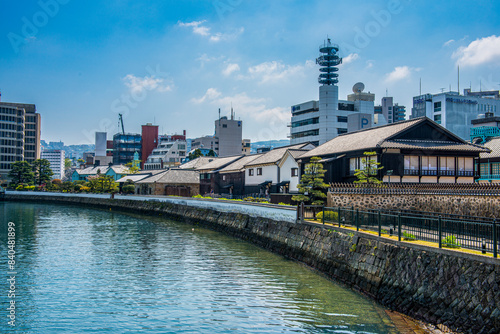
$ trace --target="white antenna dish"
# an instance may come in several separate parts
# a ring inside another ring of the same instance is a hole
[[[359,82],[355,84],[352,89],[354,93],[360,93],[364,90],[365,86],[362,82]]]

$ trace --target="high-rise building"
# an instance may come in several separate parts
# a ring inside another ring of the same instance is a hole
[[[480,114],[500,111],[500,91],[473,92],[469,89],[465,89],[463,96],[456,92],[445,92],[433,95],[427,94],[414,97],[411,118],[426,116],[465,140],[469,139],[472,126],[472,121],[478,118]]]
[[[215,132],[214,136],[216,139],[215,151],[218,157],[224,157],[238,155],[242,154],[242,120],[235,120],[233,111],[231,108],[231,117],[229,120],[226,116],[222,117],[215,121]]]
[[[375,114],[382,114],[386,119],[388,124],[397,122],[405,120],[406,114],[406,107],[393,102],[393,97],[383,97],[381,100],[381,105],[375,107]]]
[[[50,167],[54,174],[51,179],[63,179],[65,170],[65,150],[53,150],[43,150],[41,153],[41,158],[49,161]]]
[[[7,175],[12,167],[12,163],[19,161],[26,161],[30,163],[40,158],[40,152],[41,148],[40,141],[40,134],[41,118],[40,114],[36,112],[36,106],[31,104],[0,102],[0,176],[3,180],[7,180]]]
[[[134,161],[134,153],[137,152],[141,157],[141,147],[142,149],[141,140],[141,134],[118,133],[113,136],[113,164],[116,165],[125,164]]]
[[[356,83],[353,88],[353,94],[348,95],[348,100],[338,100],[338,66],[342,63],[342,59],[338,55],[339,47],[328,40],[318,48],[321,55],[316,59],[316,63],[320,65],[318,82],[321,84],[319,88],[319,101],[310,101],[292,106],[291,110],[292,114],[291,121],[288,125],[291,129],[289,137],[291,145],[309,142],[315,145],[320,145],[332,139],[341,134],[387,123],[384,118],[374,115],[374,101],[375,95],[369,92],[364,92],[364,83]]]
[[[158,125],[154,125],[151,123],[147,123],[146,125],[142,125],[142,147],[141,164],[141,168],[144,168],[144,165],[149,156],[158,145]]]

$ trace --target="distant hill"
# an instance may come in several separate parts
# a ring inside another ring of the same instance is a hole
[[[258,148],[265,147],[269,147],[272,149],[285,146],[290,145],[290,141],[288,140],[269,140],[271,141],[266,141],[252,142],[251,145],[251,154],[256,153]]]
[[[47,143],[45,140],[41,140],[41,144],[42,150],[51,149],[61,149],[65,151],[66,158],[73,158],[77,159],[82,157],[84,152],[91,152],[95,151],[95,145],[93,144],[71,145],[67,146],[62,142],[51,142]]]

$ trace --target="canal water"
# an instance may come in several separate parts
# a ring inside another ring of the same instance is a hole
[[[391,331],[385,311],[368,299],[338,285],[305,267],[243,241],[205,229],[161,218],[125,214],[70,206],[0,202],[0,241],[2,284],[0,291],[0,333],[261,333],[387,333]],[[8,258],[9,244],[9,222],[15,233],[15,264],[9,268]],[[9,326],[9,316],[15,314],[15,327]],[[15,289],[15,297],[8,294]],[[15,300],[15,311],[10,305]],[[8,281],[13,275],[15,280]]]

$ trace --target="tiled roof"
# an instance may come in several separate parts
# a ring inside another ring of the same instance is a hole
[[[389,148],[431,149],[440,150],[453,150],[475,152],[481,152],[482,150],[479,146],[470,144],[461,139],[451,132],[426,117],[422,117],[414,119],[390,124],[382,126],[340,135],[310,151],[302,155],[301,158],[307,158],[315,156],[321,156],[337,154],[357,150],[367,150],[374,149],[378,147]],[[423,122],[429,122],[441,128],[441,130],[457,140],[456,142],[443,142],[428,140],[391,140],[391,138]]]
[[[178,168],[183,169],[195,169],[207,164],[215,159],[218,159],[215,157],[199,157],[197,158],[189,161],[179,166]]]
[[[263,154],[254,154],[252,155],[248,155],[241,158],[223,168],[219,170],[220,173],[237,172],[243,170],[246,164],[247,164],[260,157]]]
[[[127,167],[124,165],[114,165],[109,168],[111,169],[117,174],[125,174],[129,173],[129,167]]]
[[[500,156],[500,137],[495,137],[490,140],[484,144],[485,147],[491,150],[491,153],[480,153],[480,157],[481,159],[494,158],[499,158]]]
[[[225,167],[226,165],[231,163],[240,158],[244,156],[240,155],[239,155],[237,156],[222,157],[215,158],[215,160],[195,169],[200,171],[202,170],[207,171],[209,171],[214,170]]]
[[[136,182],[151,176],[151,174],[132,174],[124,176],[116,181],[118,183],[123,183],[127,181],[127,180],[131,180],[132,182]]]
[[[136,182],[139,184],[154,183],[154,182],[158,183],[171,184],[199,184],[199,173],[193,170],[179,169],[170,169],[163,172],[141,180]]]
[[[96,175],[98,170],[100,170],[100,173],[104,175],[108,170],[110,168],[106,166],[98,166],[96,167],[89,167],[82,169],[76,169],[75,171],[80,175]]]
[[[308,143],[304,144],[299,144],[287,146],[276,148],[272,150],[265,153],[260,157],[247,164],[247,166],[251,166],[269,164],[277,163],[283,158],[284,154],[288,151],[294,151],[299,150],[308,145]],[[305,152],[306,150],[302,150]]]
[[[485,148],[478,145],[471,144],[467,143],[463,143],[443,142],[437,141],[407,140],[389,140],[384,142],[379,146],[382,148],[409,149],[419,149],[447,151],[451,150],[456,151],[485,152],[486,150]]]

